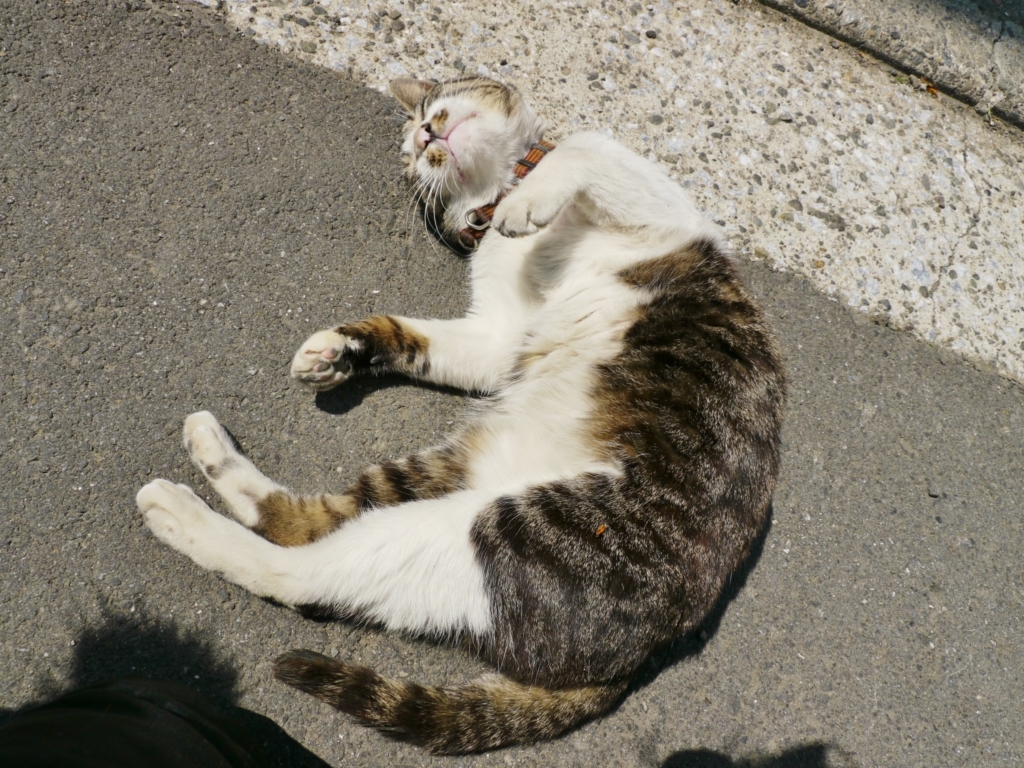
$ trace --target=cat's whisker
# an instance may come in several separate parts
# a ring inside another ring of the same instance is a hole
[[[428,206],[424,203],[423,210],[423,218],[425,234],[426,239],[430,242],[432,249],[437,256],[441,255],[436,242],[437,238],[434,231],[431,230],[427,217],[428,215]],[[433,212],[433,207],[431,206],[429,211]]]
[[[444,185],[446,194],[450,198],[456,197],[457,191],[454,186],[454,181],[449,174],[446,174],[441,177],[442,182]]]
[[[406,210],[407,221],[412,221],[415,213],[417,205],[423,205],[425,211],[430,195],[430,184],[428,179],[423,178],[419,178],[414,181],[412,196],[409,205]],[[411,237],[413,227],[408,225]],[[426,230],[426,221],[424,217],[424,226]],[[427,240],[431,240],[428,232]]]
[[[449,174],[444,174],[439,179],[439,183],[444,187],[445,197],[450,200],[458,200],[458,190],[453,187],[453,180]]]
[[[416,180],[413,185],[413,189],[410,202],[406,207],[405,221],[405,225],[409,235],[410,243],[413,236],[413,225],[416,220],[414,217],[416,207],[421,198],[423,186],[422,181]]]
[[[430,181],[431,185],[429,210],[425,206],[424,217],[425,227],[434,235],[430,238],[436,253],[437,249],[436,241],[438,236],[444,235],[445,229],[445,217],[446,207],[443,201],[449,197],[450,193],[446,186],[447,177],[443,174],[433,176]],[[429,223],[427,218],[429,215]]]

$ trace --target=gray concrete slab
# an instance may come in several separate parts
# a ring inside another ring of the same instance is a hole
[[[822,0],[757,0],[765,5],[778,9],[897,66],[906,72],[929,79],[938,88],[972,105],[982,114],[996,116],[1024,129],[1024,4],[1013,0]]]
[[[169,677],[270,718],[307,749],[300,748],[265,720],[250,719],[279,765],[680,766],[863,766],[1009,766],[1024,762],[1024,572],[1021,568],[1024,392],[1017,384],[970,369],[942,351],[849,312],[801,279],[744,259],[743,270],[777,324],[793,386],[775,520],[757,564],[706,640],[687,641],[663,655],[615,713],[555,742],[462,759],[434,758],[361,728],[271,679],[270,660],[284,648],[307,646],[428,682],[458,679],[483,669],[459,651],[343,623],[316,624],[228,585],[158,544],[143,528],[132,496],[155,475],[188,482],[210,496],[178,443],[181,418],[199,407],[216,412],[267,474],[302,490],[339,487],[366,461],[411,450],[435,440],[467,405],[462,398],[390,381],[357,384],[316,400],[287,381],[289,355],[311,328],[378,310],[451,317],[465,306],[464,264],[433,247],[413,218],[397,155],[398,120],[386,98],[323,70],[291,63],[229,31],[206,11],[169,8],[157,12],[52,1],[0,6],[5,95],[17,90],[17,108],[0,112],[0,446],[0,707],[10,711],[66,687],[126,673]]]

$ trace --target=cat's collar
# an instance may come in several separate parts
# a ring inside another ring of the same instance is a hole
[[[459,233],[459,242],[468,249],[474,250],[489,228],[494,212],[504,195],[487,205],[472,209],[466,214],[465,221],[466,225]],[[517,161],[514,167],[515,185],[527,176],[555,145],[545,140],[540,140],[530,146],[529,150],[525,156]]]

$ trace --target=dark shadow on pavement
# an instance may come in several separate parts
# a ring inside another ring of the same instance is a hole
[[[661,768],[829,768],[828,754],[835,752],[836,756],[844,760],[843,765],[847,765],[846,756],[829,745],[817,742],[799,746],[775,756],[759,757],[746,757],[735,759],[720,753],[704,749],[679,751],[669,756],[662,764]]]
[[[333,389],[317,393],[315,397],[315,404],[318,409],[326,413],[334,415],[342,415],[356,408],[373,392],[404,386],[414,386],[409,380],[399,375],[358,375],[344,382]]]
[[[628,690],[626,696],[649,685],[663,670],[702,652],[707,643],[717,632],[729,605],[738,595],[745,585],[748,578],[762,556],[764,545],[772,526],[771,514],[768,521],[752,545],[751,550],[746,560],[734,574],[720,596],[714,607],[698,630],[676,640],[652,656],[645,667],[641,670]]]
[[[210,643],[199,637],[185,635],[172,624],[135,614],[128,615],[108,613],[102,626],[84,631],[75,642],[74,665],[66,686],[41,681],[37,687],[40,692],[37,702],[16,710],[0,709],[0,725],[72,691],[126,678],[161,681],[187,687],[190,692],[200,694],[223,715],[241,723],[258,746],[264,763],[275,768],[327,768],[327,764],[303,747],[271,720],[257,713],[235,706],[237,673],[230,663],[217,657]]]
[[[397,374],[376,375],[372,374],[362,374],[344,382],[335,388],[327,391],[316,393],[315,406],[322,412],[334,415],[342,415],[356,408],[373,392],[400,387],[413,387],[465,398],[473,396],[461,390],[414,381]]]

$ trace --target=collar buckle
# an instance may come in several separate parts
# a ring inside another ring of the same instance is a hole
[[[465,222],[468,228],[478,232],[485,230],[490,227],[491,222],[489,218],[485,218],[480,209],[473,209],[468,211],[465,217]]]
[[[470,210],[465,216],[465,227],[458,233],[459,241],[470,250],[474,249],[490,227],[494,211],[501,199],[501,198],[490,204]],[[541,140],[531,146],[525,157],[518,160],[513,169],[512,185],[517,187],[521,180],[556,146],[549,142]]]

